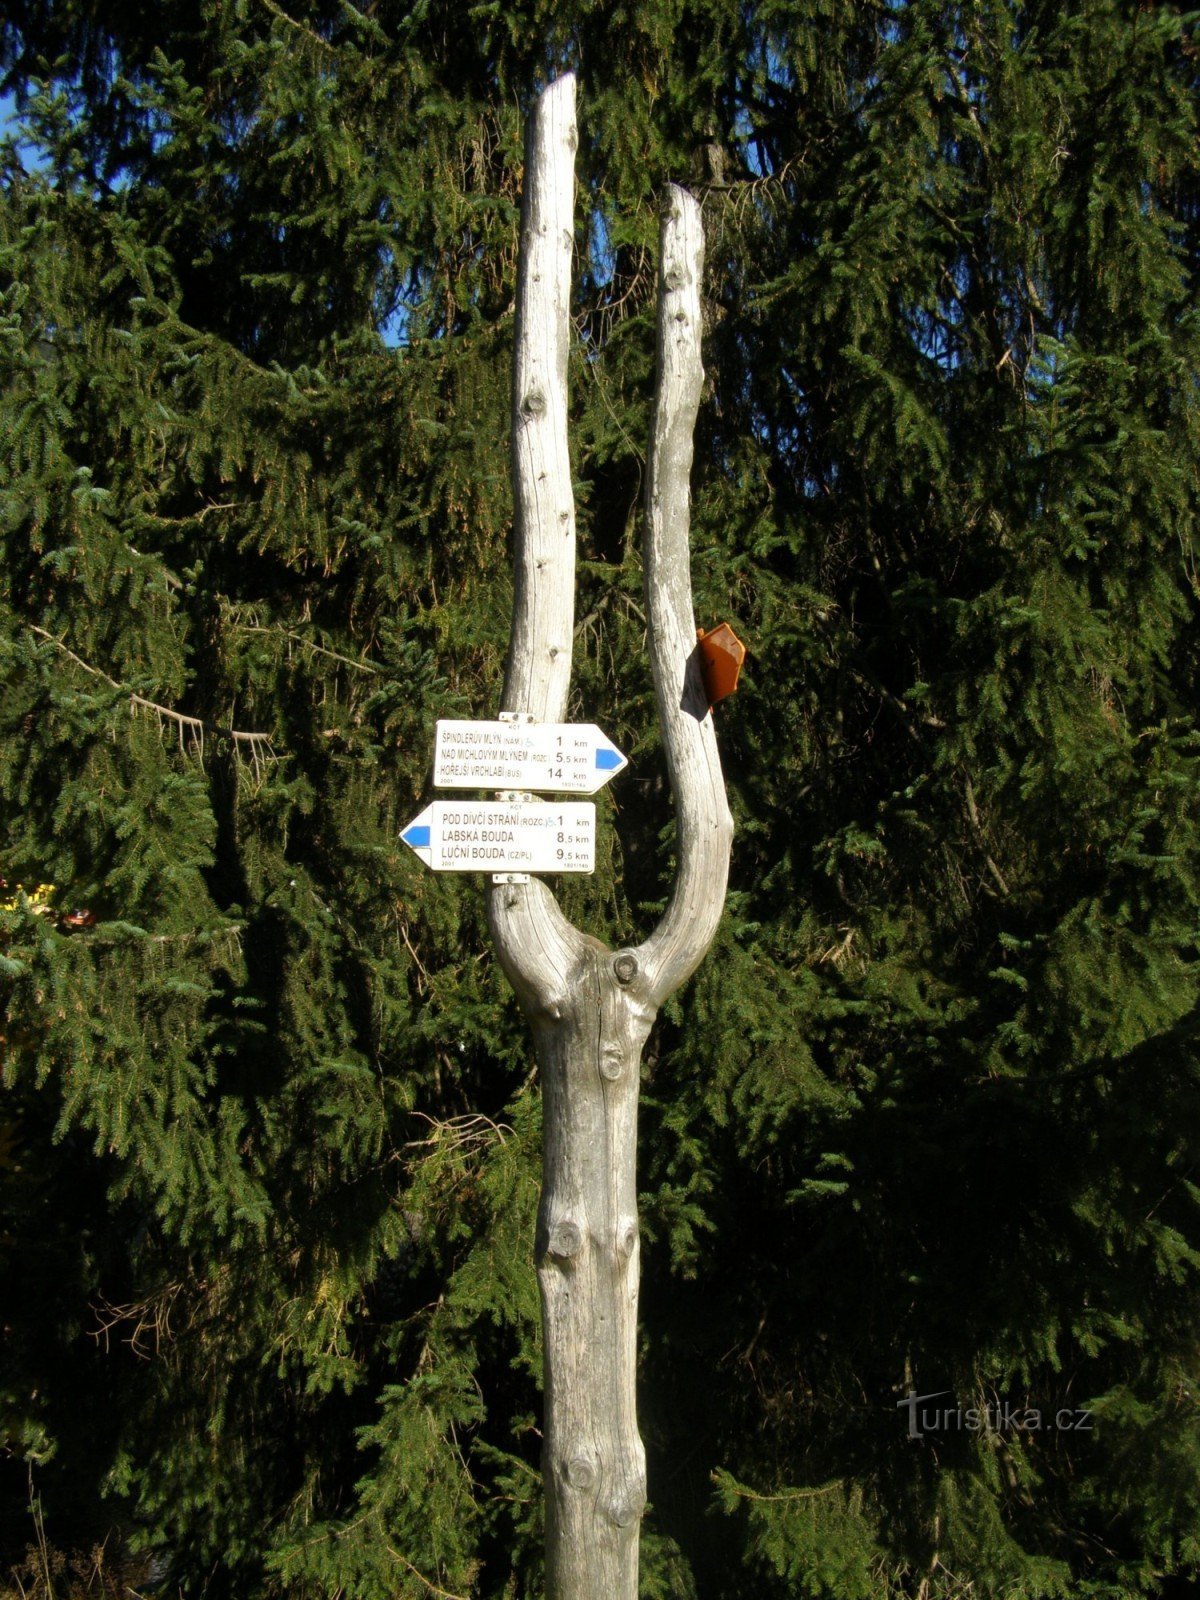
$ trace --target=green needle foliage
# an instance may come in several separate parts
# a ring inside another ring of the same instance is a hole
[[[570,915],[604,938],[635,939],[668,894],[675,837],[644,652],[638,517],[651,398],[658,187],[689,181],[705,201],[708,383],[697,436],[692,564],[701,623],[731,619],[752,645],[744,689],[716,713],[738,831],[728,912],[714,954],[657,1026],[645,1067],[642,1418],[651,1472],[642,1593],[702,1600],[1132,1600],[1200,1567],[1200,1099],[1198,987],[1200,170],[1195,19],[1175,5],[679,0],[627,5],[235,0],[144,7],[16,0],[0,25],[0,73],[20,112],[0,150],[0,1214],[0,1543],[15,1589],[65,1592],[51,1552],[126,1551],[128,1580],[221,1600],[540,1595],[539,1318],[532,1254],[540,1153],[539,1095],[522,1024],[490,953],[477,881],[427,874],[397,834],[428,799],[434,720],[495,711],[511,604],[508,406],[524,115],[534,89],[566,66],[581,72],[572,436],[581,522],[573,717],[600,721],[633,763],[602,797],[598,873],[560,888]]]

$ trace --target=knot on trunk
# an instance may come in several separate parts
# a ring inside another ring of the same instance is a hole
[[[599,1070],[602,1077],[609,1082],[616,1082],[623,1074],[625,1063],[624,1053],[618,1044],[608,1044],[602,1048],[599,1064]]]
[[[550,1229],[547,1241],[546,1252],[549,1256],[562,1261],[570,1260],[579,1254],[583,1244],[583,1232],[575,1221],[568,1217],[555,1223]]]
[[[644,1512],[647,1497],[644,1482],[641,1478],[624,1484],[620,1493],[614,1496],[607,1509],[612,1522],[619,1528],[626,1528],[637,1522]]]
[[[631,982],[638,972],[639,968],[636,955],[631,951],[619,951],[613,958],[612,969],[617,981],[623,985]]]
[[[523,418],[532,420],[540,418],[545,415],[547,402],[545,394],[539,388],[532,388],[525,394],[520,403],[520,411]]]
[[[597,1477],[597,1466],[586,1454],[576,1453],[567,1459],[562,1468],[562,1476],[568,1486],[578,1491],[586,1491],[595,1485]]]

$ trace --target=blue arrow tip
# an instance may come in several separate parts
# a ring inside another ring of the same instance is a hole
[[[415,849],[428,848],[431,843],[431,828],[427,825],[412,825],[401,834],[402,841]]]
[[[597,748],[595,755],[595,765],[598,770],[605,771],[613,770],[621,766],[623,758],[620,752],[610,747]]]

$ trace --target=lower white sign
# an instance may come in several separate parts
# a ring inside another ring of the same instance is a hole
[[[595,866],[595,805],[591,802],[547,803],[527,800],[515,802],[496,801],[474,802],[434,801],[402,831],[400,837],[434,871],[541,872],[591,873]]]

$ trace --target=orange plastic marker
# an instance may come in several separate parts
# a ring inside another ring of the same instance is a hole
[[[697,630],[703,682],[710,708],[736,691],[741,667],[746,655],[746,647],[738,638],[729,623],[722,623],[706,633],[702,628]]]

